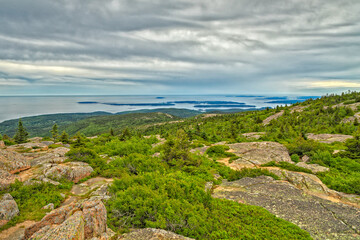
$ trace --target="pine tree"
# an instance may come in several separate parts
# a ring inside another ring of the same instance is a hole
[[[18,126],[16,133],[14,136],[14,138],[15,142],[19,144],[27,142],[27,140],[29,133],[28,133],[23,125],[22,121],[23,120],[19,119]]]
[[[58,135],[58,125],[55,123],[53,126],[51,131],[50,132],[52,133],[52,137],[54,141],[57,139]]]
[[[76,147],[84,147],[85,145],[84,141],[84,137],[82,136],[80,132],[76,132],[78,133],[74,136],[75,141],[73,146]]]
[[[60,142],[65,143],[69,143],[69,136],[66,132],[65,129],[60,136],[59,139]]]
[[[110,134],[111,136],[115,136],[114,130],[111,128],[110,129]]]
[[[130,139],[132,135],[131,134],[128,128],[125,128],[119,138],[122,142],[123,141]]]

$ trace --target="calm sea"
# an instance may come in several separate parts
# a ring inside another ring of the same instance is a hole
[[[253,105],[258,108],[265,107],[273,107],[280,104],[265,103],[270,100],[260,96],[227,96],[223,95],[181,96],[170,96],[159,95],[155,96],[10,96],[0,96],[0,122],[6,120],[29,116],[59,113],[85,113],[99,111],[104,111],[114,113],[125,111],[144,109],[167,108],[181,108],[205,110],[198,106],[206,104],[206,101],[219,101],[241,103],[248,105]],[[226,107],[217,105],[216,109],[237,108],[232,106]],[[190,103],[185,101],[197,101],[201,103]],[[180,101],[183,103],[178,103]]]

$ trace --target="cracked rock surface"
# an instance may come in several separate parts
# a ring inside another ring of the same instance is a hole
[[[288,152],[287,148],[281,144],[276,142],[244,142],[242,143],[228,144],[230,151],[239,157],[239,159],[234,161],[233,164],[242,163],[247,163],[253,165],[259,165],[267,163],[272,161],[279,162],[283,161],[288,162],[292,162]]]
[[[315,196],[309,195],[288,182],[284,181],[275,180],[270,177],[265,176],[261,176],[256,178],[245,178],[232,182],[224,181],[221,185],[214,189],[213,197],[227,199],[247,204],[261,206],[277,216],[293,223],[310,233],[314,239],[360,239],[360,209],[356,207],[339,202],[333,202]]]

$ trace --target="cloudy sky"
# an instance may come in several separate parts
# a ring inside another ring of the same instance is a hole
[[[163,0],[0,0],[0,95],[77,94],[253,94],[301,94],[308,95],[347,90],[360,90],[360,0],[181,0],[177,1]]]

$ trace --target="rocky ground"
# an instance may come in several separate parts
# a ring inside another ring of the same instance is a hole
[[[190,239],[167,231],[156,229],[134,229],[129,233],[118,236],[106,225],[107,212],[104,203],[109,198],[108,187],[113,180],[100,177],[92,178],[82,183],[78,182],[92,173],[93,169],[85,163],[67,162],[66,154],[69,150],[68,146],[60,145],[57,149],[49,148],[50,142],[43,142],[38,138],[26,144],[0,148],[0,179],[1,187],[5,188],[17,179],[28,184],[44,181],[57,185],[60,178],[65,178],[76,183],[68,194],[59,208],[53,210],[53,205],[43,206],[50,211],[40,222],[27,221],[19,224],[0,233],[0,239],[100,239],[104,240],[109,239]],[[232,182],[223,181],[220,185],[213,186],[209,183],[207,187],[212,193],[213,197],[222,198],[253,205],[261,206],[277,216],[293,223],[310,233],[314,239],[360,239],[360,196],[337,192],[326,187],[316,175],[307,173],[289,171],[275,167],[265,167],[271,172],[279,176],[280,180],[275,180],[270,177],[245,178]],[[230,162],[228,158],[217,160],[232,168],[238,170],[245,167],[252,168],[264,168],[260,166],[271,161],[292,163],[286,148],[281,144],[274,142],[251,142],[228,144],[220,142],[230,147],[230,151],[239,158]],[[4,224],[19,213],[19,209],[11,195],[7,194],[0,197],[0,225]],[[295,165],[312,170],[313,173],[329,170],[327,168],[314,164],[308,164],[305,159]],[[334,139],[338,140],[347,139],[347,136],[324,136],[309,135],[316,136],[317,140],[330,142]],[[266,133],[250,133],[244,135],[250,139],[256,139]],[[192,150],[204,155],[207,147],[203,147]]]
[[[316,134],[310,133],[306,135],[307,138],[313,140],[318,141],[324,143],[330,143],[328,144],[335,142],[344,142],[348,139],[352,138],[354,137],[350,135],[338,134]]]
[[[16,180],[22,181],[26,184],[32,184],[42,182],[47,182],[56,185],[61,184],[57,181],[64,178],[79,184],[74,184],[68,196],[63,195],[64,200],[59,208],[53,209],[55,204],[49,204],[43,208],[51,211],[41,220],[37,222],[33,221],[26,221],[0,232],[0,239],[9,240],[20,240],[35,239],[39,240],[56,239],[90,239],[94,240],[121,239],[162,239],[189,239],[167,231],[155,229],[135,229],[130,233],[118,236],[107,226],[107,212],[104,204],[110,197],[108,191],[108,187],[113,180],[100,177],[91,178],[82,183],[77,183],[82,179],[90,176],[93,170],[88,164],[80,162],[67,162],[67,157],[64,155],[70,150],[68,145],[59,144],[57,148],[48,148],[55,143],[41,141],[41,138],[33,138],[29,143],[16,145],[8,147],[0,143],[0,177],[1,189],[5,189]],[[6,194],[0,197],[0,228],[19,213],[19,209],[16,203],[10,194]]]
[[[337,192],[326,187],[316,175],[307,173],[295,172],[281,169],[274,167],[265,167],[271,172],[277,175],[282,180],[274,180],[272,177],[262,176],[255,178],[245,178],[232,182],[223,181],[219,186],[212,186],[213,197],[228,199],[242,203],[260,206],[266,209],[277,216],[293,223],[310,233],[314,239],[360,239],[360,197],[356,195],[351,195]],[[271,161],[281,162],[282,161],[291,162],[290,157],[285,147],[278,143],[266,142],[228,144],[231,152],[237,155],[239,159],[229,163],[229,159],[223,159],[217,160],[236,170],[246,167],[255,168],[260,168],[262,164]],[[309,164],[302,162],[296,165],[312,170],[314,172],[327,171],[327,168],[314,164]]]

